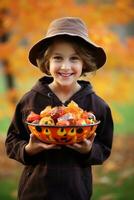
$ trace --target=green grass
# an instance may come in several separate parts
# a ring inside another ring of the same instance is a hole
[[[0,180],[0,199],[3,200],[14,200],[16,199],[16,195],[17,181],[13,179],[3,179],[5,180]]]
[[[6,135],[7,130],[11,120],[10,118],[5,118],[7,117],[0,119],[0,134],[5,135]]]
[[[108,199],[117,200],[132,200],[134,195],[133,184],[134,186],[134,177],[132,176],[128,177],[121,185],[117,185],[116,182],[118,175],[117,173],[112,174],[114,175],[110,175],[111,180],[112,178],[112,183],[110,184],[100,184],[102,183],[96,184],[94,186],[94,190],[92,200],[99,200],[103,197],[109,196],[110,198]],[[17,198],[15,197],[17,186],[17,181],[13,179],[3,179],[5,180],[0,180],[0,199],[3,200],[14,200]]]
[[[94,185],[94,191],[92,200],[99,200],[104,198],[105,197],[106,199],[119,200],[132,200],[134,195],[134,191],[133,187],[134,183],[134,177],[132,176],[128,177],[123,183],[118,185],[117,183],[116,185],[116,182],[117,178],[118,178],[118,174],[117,173],[113,175],[113,178],[111,177],[109,178],[114,179],[116,179],[116,180],[114,180],[113,180],[111,184],[98,184]],[[107,195],[107,199],[106,197]],[[108,197],[109,195],[109,199]]]
[[[116,111],[122,116],[122,122],[120,123],[115,123],[115,132],[121,134],[119,133],[123,134],[121,133],[129,134],[133,134],[134,132],[134,121],[133,123],[134,115],[134,104],[120,104],[122,105],[116,104],[114,102],[113,106]]]
[[[5,80],[4,75],[3,77],[0,73],[0,93],[4,92],[6,88],[5,84]]]

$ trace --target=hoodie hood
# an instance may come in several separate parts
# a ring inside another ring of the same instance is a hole
[[[52,79],[54,78],[45,76],[41,78],[40,78],[32,89],[34,91],[41,94],[42,95],[47,97],[51,99],[52,106],[53,105],[55,104],[53,103],[52,102],[52,98],[54,102],[55,98],[57,98],[57,97],[49,87],[48,85],[54,80]],[[79,85],[80,83],[81,89],[72,96],[65,104],[71,100],[74,100],[79,99],[84,97],[82,96],[86,96],[92,93],[94,93],[93,89],[92,91],[92,87],[90,83],[90,82],[82,80],[78,80]]]

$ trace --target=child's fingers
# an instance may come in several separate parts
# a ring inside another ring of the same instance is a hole
[[[30,139],[33,141],[38,140],[36,136],[35,135],[31,133],[30,135]]]
[[[49,150],[50,149],[61,149],[61,147],[54,144],[50,144],[42,143],[41,146],[45,149]]]
[[[96,135],[96,133],[95,133],[88,139],[84,138],[83,142],[81,143],[75,143],[72,145],[65,145],[68,147],[75,150],[81,150],[82,148],[86,148],[90,146],[91,146],[91,145],[93,142]]]
[[[95,133],[93,134],[92,134],[90,138],[87,140],[90,140],[93,144],[94,138],[95,140],[96,133]]]
[[[61,146],[58,146],[56,145],[51,148],[55,149],[61,149]]]
[[[77,149],[75,148],[80,149],[81,147],[81,145],[77,143],[72,144],[74,145],[65,145],[68,147],[73,149]]]
[[[31,142],[35,143],[41,147],[45,149],[61,149],[61,147],[55,144],[48,144],[41,141],[33,134],[31,132],[30,137]]]

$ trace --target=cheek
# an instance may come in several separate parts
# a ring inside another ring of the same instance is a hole
[[[49,67],[49,69],[51,73],[55,73],[58,69],[58,65],[52,62],[50,62]]]
[[[80,64],[76,66],[75,70],[78,75],[81,75],[82,73],[83,66]]]

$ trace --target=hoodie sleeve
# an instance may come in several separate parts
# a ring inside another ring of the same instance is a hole
[[[16,108],[14,116],[8,130],[7,135],[5,142],[6,150],[8,157],[16,160],[21,163],[25,165],[30,165],[35,163],[38,162],[39,156],[36,155],[32,156],[27,155],[25,151],[25,147],[29,140],[29,134],[27,130],[24,125],[22,118],[21,108],[21,104],[19,102]]]
[[[113,136],[113,121],[111,113],[111,111],[108,105],[106,105],[103,117],[102,116],[101,122],[96,131],[96,136],[93,144],[92,147],[91,151],[87,154],[82,154],[81,153],[80,158],[82,165],[99,165],[103,163],[110,155],[112,146]]]

